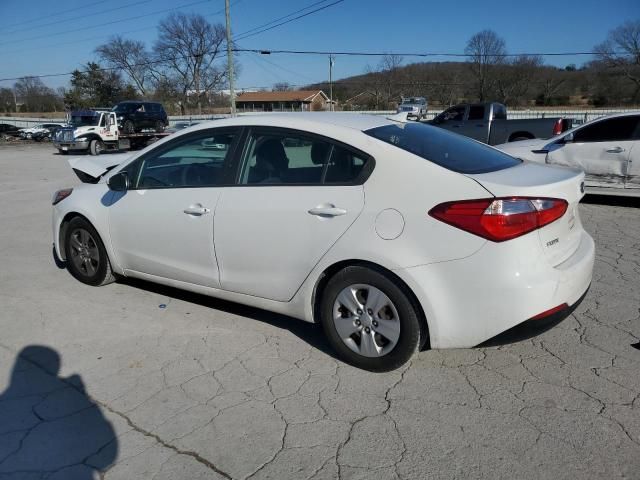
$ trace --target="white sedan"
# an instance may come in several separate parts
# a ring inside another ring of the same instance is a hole
[[[640,112],[632,112],[602,117],[579,126],[550,139],[527,140],[500,145],[495,147],[516,157],[542,163],[583,169],[586,175],[585,184],[587,193],[632,196],[640,196]]]
[[[581,172],[524,162],[487,146],[435,127],[378,116],[328,113],[302,113],[233,118],[200,124],[161,140],[123,161],[102,157],[74,161],[74,168],[95,182],[56,192],[53,201],[53,232],[56,251],[74,277],[92,286],[109,283],[118,275],[148,280],[277,312],[322,325],[330,343],[341,358],[364,369],[379,371],[394,369],[406,362],[419,347],[446,348],[475,346],[515,326],[537,326],[563,317],[583,296],[591,282],[595,243],[582,227],[578,210],[584,176]],[[123,162],[108,171],[109,164]]]

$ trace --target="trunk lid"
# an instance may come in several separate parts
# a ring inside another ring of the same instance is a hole
[[[578,205],[584,194],[584,172],[577,170],[548,166],[526,161],[517,166],[493,172],[468,176],[479,183],[494,196],[499,197],[517,196],[558,198],[566,200],[568,204],[565,214],[559,219],[533,232],[537,234],[546,257],[553,266],[557,265],[563,262],[575,252],[579,245],[583,229],[579,216]]]

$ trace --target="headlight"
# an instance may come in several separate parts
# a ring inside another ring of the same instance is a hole
[[[54,193],[52,200],[52,205],[55,205],[63,200],[69,196],[70,196],[73,190],[72,188],[67,188],[69,189],[63,189],[58,191]]]

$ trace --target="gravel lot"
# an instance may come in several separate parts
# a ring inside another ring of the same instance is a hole
[[[255,478],[293,479],[492,478],[640,478],[640,351],[630,345],[640,341],[640,202],[591,200],[580,209],[584,223],[597,242],[595,280],[585,300],[565,322],[535,339],[491,348],[421,352],[405,369],[383,375],[358,371],[334,359],[318,328],[286,317],[142,282],[123,282],[96,289],[79,283],[55,263],[51,251],[50,200],[53,190],[79,183],[65,161],[50,145],[0,146],[0,479],[74,479],[105,478],[109,480]]]

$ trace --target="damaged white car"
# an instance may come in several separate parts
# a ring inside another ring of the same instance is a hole
[[[539,139],[508,143],[495,147],[515,157],[536,162],[581,169],[585,172],[585,183],[586,193],[611,195],[640,196],[640,112],[631,112],[602,117],[579,126],[550,139]]]

